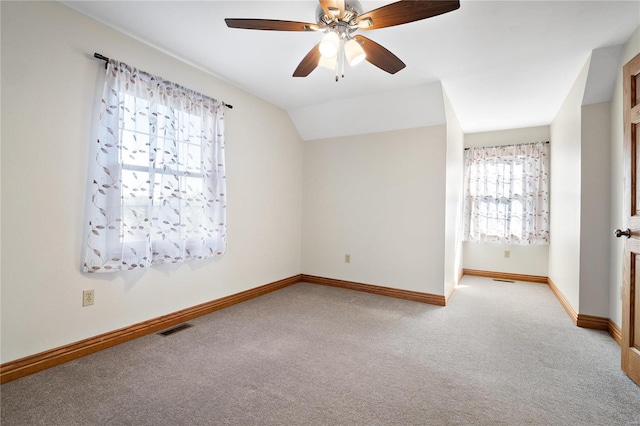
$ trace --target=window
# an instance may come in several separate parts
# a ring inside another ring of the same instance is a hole
[[[180,132],[175,132],[170,123],[166,126],[159,125],[162,136],[157,138],[153,149],[155,157],[150,158],[151,136],[146,114],[126,114],[122,131],[122,149],[121,153],[122,175],[122,185],[121,196],[111,202],[121,203],[123,221],[120,224],[120,242],[133,242],[146,238],[145,232],[149,197],[152,197],[150,216],[152,221],[161,215],[163,205],[170,204],[175,214],[165,218],[156,231],[149,235],[150,241],[161,241],[182,229],[184,237],[188,239],[200,235],[205,221],[201,196],[204,173],[202,165],[202,118],[182,111],[176,111],[163,105],[156,105],[150,110],[148,101],[128,95],[124,95],[125,111],[150,111],[151,115],[186,124]],[[184,220],[180,224],[181,216]]]
[[[99,138],[95,147],[95,161],[91,166],[91,201],[89,209],[89,230],[83,270],[88,273],[144,268],[156,263],[174,263],[192,259],[200,259],[224,253],[226,245],[223,106],[220,102],[112,60],[109,64],[101,108]]]
[[[466,151],[465,158],[465,219],[464,240],[476,242],[495,242],[511,244],[549,244],[549,182],[548,145],[543,142],[533,144],[515,145],[486,148],[471,148]]]

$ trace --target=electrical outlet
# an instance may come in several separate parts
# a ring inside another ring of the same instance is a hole
[[[504,250],[504,258],[510,258],[510,250]]]
[[[350,254],[345,254],[345,263],[350,263],[351,258]]]
[[[82,306],[89,306],[94,304],[94,291],[92,288],[91,290],[87,290],[83,291],[83,301]]]

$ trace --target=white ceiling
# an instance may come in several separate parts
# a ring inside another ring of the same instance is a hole
[[[640,22],[640,1],[462,1],[459,10],[421,21],[362,33],[390,50],[406,63],[407,67],[392,76],[366,62],[346,70],[346,77],[336,83],[332,71],[320,67],[305,78],[293,78],[292,73],[305,55],[322,37],[316,32],[283,32],[228,29],[223,18],[260,18],[315,22],[316,0],[299,1],[81,1],[63,1],[69,6],[102,22],[217,76],[259,97],[288,111],[304,139],[333,136],[355,132],[318,133],[312,129],[313,117],[304,119],[302,112],[310,112],[318,106],[349,111],[342,124],[345,128],[361,119],[366,122],[367,103],[373,98],[389,99],[390,122],[414,115],[424,107],[420,94],[431,92],[434,84],[441,84],[448,96],[465,133],[544,125],[552,121],[580,71],[594,49],[624,44]],[[361,1],[365,12],[392,2]],[[416,127],[424,123],[420,121],[404,120],[402,127]]]

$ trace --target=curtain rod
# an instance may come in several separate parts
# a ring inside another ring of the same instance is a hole
[[[495,146],[477,147],[473,147],[474,148],[479,148],[483,149],[492,148],[498,148],[506,146],[510,146],[508,145],[497,145]],[[530,143],[526,143],[524,144],[511,144],[514,145],[525,145]],[[468,148],[464,148],[465,151],[470,149],[471,147],[466,147]],[[548,144],[551,142],[549,141],[544,141],[544,143]],[[535,143],[534,141],[533,143]]]
[[[102,55],[98,53],[94,53],[94,58],[105,61],[105,69],[106,69],[108,64],[109,58]],[[229,104],[227,104],[223,102],[223,105],[228,108],[231,109],[233,109],[233,105]]]

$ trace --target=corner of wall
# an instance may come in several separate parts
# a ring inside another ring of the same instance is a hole
[[[603,317],[608,317],[609,293],[608,288],[610,261],[609,239],[611,238],[610,221],[610,209],[601,207],[610,203],[611,177],[611,132],[610,101],[581,106],[581,169],[587,171],[581,174],[580,237],[580,275],[579,314]]]
[[[442,90],[447,129],[446,156],[445,225],[444,294],[448,294],[457,284],[462,271],[462,237],[463,203],[464,145],[464,134],[449,98],[444,89]]]
[[[550,173],[551,177],[550,202],[553,207],[550,212],[549,277],[555,283],[558,289],[578,313],[580,305],[580,268],[581,256],[580,252],[581,180],[581,110],[590,62],[590,57],[577,76],[576,80],[566,97],[550,127],[551,138],[550,153],[551,162]]]

